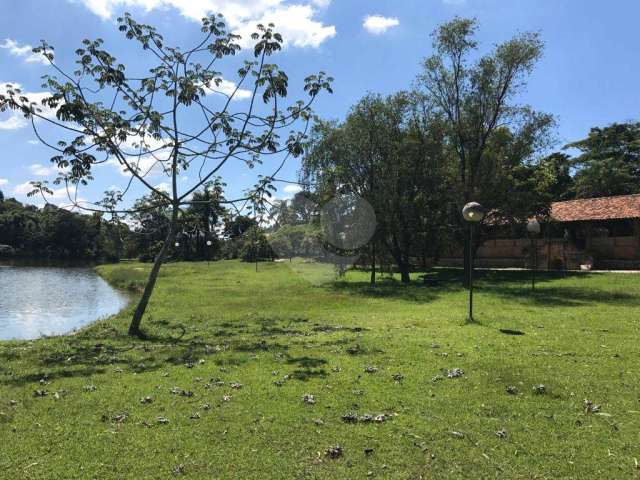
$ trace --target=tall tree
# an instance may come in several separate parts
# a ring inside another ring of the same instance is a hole
[[[565,149],[574,148],[579,150],[581,154],[574,158],[572,162],[576,170],[575,179],[575,187],[576,195],[581,198],[631,194],[640,193],[640,122],[636,123],[616,123],[603,128],[592,128],[587,138],[567,145]]]
[[[497,128],[509,127],[513,130],[520,129],[522,124],[543,125],[551,121],[550,117],[533,112],[530,108],[514,103],[516,94],[526,85],[526,80],[542,54],[543,46],[538,33],[522,33],[498,45],[490,52],[475,58],[479,46],[475,38],[477,23],[475,19],[456,18],[440,26],[433,34],[434,54],[425,60],[418,84],[431,98],[446,120],[450,140],[456,154],[458,164],[457,205],[459,212],[465,203],[478,199],[483,180],[490,173],[483,170],[483,160]],[[468,238],[465,234],[465,271],[469,269]],[[456,215],[458,226],[463,229],[461,215]]]
[[[434,115],[427,101],[423,96],[401,93],[385,98],[369,94],[354,106],[343,124],[327,123],[319,124],[315,131],[309,152],[304,159],[304,167],[308,177],[318,184],[322,197],[331,197],[337,192],[355,193],[370,203],[376,215],[377,228],[369,247],[368,255],[371,261],[371,284],[375,283],[376,246],[382,245],[394,258],[404,284],[410,281],[410,257],[416,253],[416,246],[432,242],[439,221],[436,217],[442,209],[442,198],[447,189],[444,134],[438,115]]]
[[[147,63],[155,65],[146,72],[132,72],[103,47],[103,39],[85,40],[76,52],[78,68],[74,73],[66,73],[54,59],[53,48],[45,41],[33,51],[45,57],[58,76],[44,76],[44,84],[52,94],[38,106],[14,87],[0,96],[0,111],[11,109],[21,111],[32,123],[40,141],[57,152],[50,160],[62,171],[55,183],[65,185],[74,204],[80,208],[116,212],[113,203],[87,205],[77,201],[77,188],[92,180],[98,164],[114,161],[136,182],[168,204],[171,212],[167,233],[156,258],[129,327],[129,334],[142,337],[141,322],[156,282],[166,252],[177,234],[180,208],[194,203],[190,195],[216,176],[225,165],[234,162],[253,167],[266,156],[277,156],[279,162],[273,174],[281,168],[281,157],[300,156],[307,126],[311,118],[311,105],[321,90],[331,91],[331,78],[322,73],[306,77],[303,86],[310,98],[286,105],[283,99],[287,96],[289,83],[286,73],[268,60],[281,49],[283,40],[272,25],[259,25],[251,38],[254,42],[253,59],[245,61],[237,72],[238,79],[231,90],[223,88],[222,62],[240,51],[239,36],[229,33],[221,15],[204,18],[202,22],[202,38],[196,45],[186,50],[168,45],[154,27],[136,22],[128,13],[118,19],[120,29],[128,39],[137,41],[142,50],[135,66]],[[262,177],[245,198],[261,199],[271,186],[272,176]],[[39,130],[39,122],[57,126],[62,137],[57,143],[48,141]],[[167,176],[170,187],[168,193],[157,187],[148,178],[152,171],[158,171]],[[242,88],[249,89],[247,108],[233,111],[234,99]],[[46,182],[34,182],[34,192],[45,196],[52,192]],[[189,182],[178,181],[178,177],[190,171]],[[42,108],[49,108],[55,115],[48,114]]]

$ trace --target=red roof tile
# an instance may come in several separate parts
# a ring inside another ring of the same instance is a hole
[[[553,220],[561,222],[586,221],[601,220],[640,218],[640,194],[630,195],[583,199],[551,203],[551,216]]]

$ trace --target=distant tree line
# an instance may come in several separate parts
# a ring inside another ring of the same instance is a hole
[[[105,220],[101,214],[85,215],[67,210],[50,204],[40,209],[32,205],[25,205],[12,198],[6,198],[0,191],[0,245],[9,245],[11,253],[19,256],[45,258],[105,261],[117,261],[124,255],[126,239],[130,230],[125,223],[117,224]]]
[[[41,208],[22,203],[13,198],[6,198],[0,190],[0,245],[6,245],[3,255],[45,259],[70,259],[94,261],[114,262],[124,258],[134,258],[144,261],[152,261],[159,252],[168,230],[171,219],[171,209],[168,203],[153,193],[135,201],[135,212],[128,217],[114,217],[101,213],[85,214],[48,204]],[[194,192],[192,203],[180,211],[179,229],[175,242],[170,248],[170,258],[174,260],[209,260],[219,258],[224,254],[237,258],[242,244],[228,252],[222,252],[223,237],[236,241],[255,221],[247,219],[249,226],[243,226],[243,217],[231,218],[219,202],[223,199],[222,186],[217,180],[206,184],[202,190]]]

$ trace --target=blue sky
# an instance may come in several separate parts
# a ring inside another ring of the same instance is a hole
[[[34,94],[41,92],[40,77],[49,69],[30,55],[27,47],[45,39],[56,48],[56,63],[70,67],[75,51],[83,38],[103,37],[106,46],[125,64],[139,63],[139,51],[116,30],[115,17],[128,10],[141,22],[154,24],[170,43],[188,46],[198,38],[199,30],[197,19],[208,10],[224,12],[234,30],[246,33],[256,21],[272,20],[289,42],[277,61],[291,77],[290,95],[301,97],[302,78],[321,69],[335,77],[334,94],[321,96],[315,109],[322,117],[342,119],[352,104],[369,91],[386,94],[410,87],[420,68],[420,61],[431,52],[430,31],[456,15],[474,17],[480,21],[479,39],[484,50],[520,31],[540,31],[546,44],[545,53],[520,101],[555,115],[558,121],[557,137],[560,144],[584,137],[590,127],[639,118],[640,38],[637,34],[637,20],[640,16],[640,1],[620,0],[609,3],[593,0],[157,0],[13,0],[0,18],[0,84],[19,83],[25,91]],[[25,202],[26,181],[51,178],[50,153],[45,146],[36,142],[31,128],[6,112],[0,115],[0,190]],[[96,182],[77,193],[80,198],[96,201],[107,187],[124,185],[126,179],[114,165],[99,168]],[[241,165],[232,165],[223,172],[230,198],[255,182],[256,173],[271,171],[272,163],[252,171]],[[295,179],[298,163],[290,161],[280,176]],[[65,203],[64,195],[59,192],[52,202]],[[284,197],[292,194],[281,186],[277,196]],[[142,193],[143,189],[133,189],[132,198]]]

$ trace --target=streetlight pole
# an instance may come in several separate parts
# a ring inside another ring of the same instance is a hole
[[[469,264],[469,313],[468,322],[474,322],[473,313],[473,269],[474,265],[473,254],[473,225],[482,221],[485,215],[483,207],[478,202],[470,202],[463,207],[462,214],[463,218],[469,225],[469,250],[468,254]]]
[[[473,322],[473,269],[474,265],[473,254],[473,223],[469,222],[469,253],[468,251],[469,266],[469,321]]]
[[[535,283],[537,267],[537,249],[536,238],[539,234],[541,230],[540,223],[535,218],[530,220],[527,224],[527,230],[530,234],[532,253],[532,290],[535,290]]]
[[[212,242],[211,240],[207,240],[206,243],[207,247],[207,261],[208,267],[210,266],[211,252],[210,252],[212,244]]]

